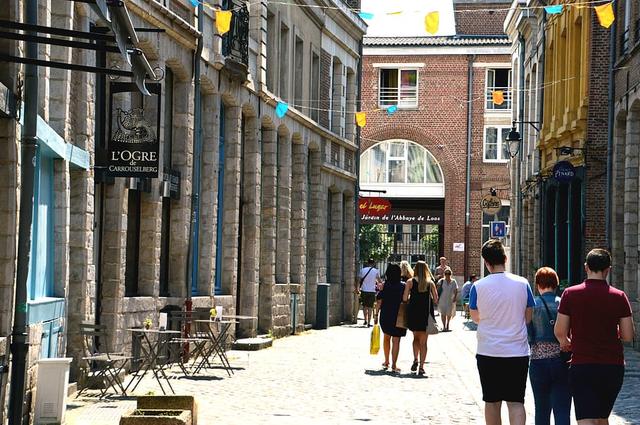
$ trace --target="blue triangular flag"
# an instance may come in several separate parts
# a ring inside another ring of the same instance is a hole
[[[361,12],[358,14],[362,19],[367,20],[369,20],[373,19],[374,15],[373,13],[365,12]]]
[[[288,110],[288,104],[284,102],[280,102],[280,100],[277,104],[276,109],[276,114],[278,117],[279,118],[283,118],[286,114]]]
[[[544,9],[548,14],[558,14],[562,13],[563,9],[563,5],[561,4],[559,5],[545,6]]]
[[[199,3],[199,1],[197,0],[190,0],[191,5],[194,7],[198,7]]]
[[[387,114],[390,116],[394,114],[397,110],[398,109],[397,105],[392,105],[386,109]]]

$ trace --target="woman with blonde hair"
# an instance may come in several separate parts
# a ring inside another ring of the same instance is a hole
[[[432,320],[431,307],[434,303],[437,303],[438,297],[432,274],[424,261],[418,261],[414,269],[415,275],[406,282],[403,298],[403,302],[408,302],[407,311],[407,321],[408,327],[414,334],[413,345],[414,360],[411,368],[412,372],[418,370],[418,375],[425,375],[424,367],[427,351],[427,336],[428,317]]]
[[[404,283],[405,282],[412,278],[414,273],[414,272],[411,266],[408,261],[404,260],[400,262],[401,275],[401,279]]]

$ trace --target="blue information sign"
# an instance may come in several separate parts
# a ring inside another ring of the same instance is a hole
[[[490,237],[493,238],[505,238],[506,236],[506,222],[502,221],[491,221],[490,224]]]
[[[553,168],[552,175],[555,180],[561,183],[567,183],[571,181],[575,177],[576,173],[574,166],[570,162],[566,161],[557,162]]]

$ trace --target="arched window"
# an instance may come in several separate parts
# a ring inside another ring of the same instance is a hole
[[[439,197],[444,195],[444,181],[441,168],[431,153],[421,145],[410,141],[394,139],[378,143],[366,151],[361,155],[360,172],[360,182],[362,187],[369,186],[394,191],[396,196],[412,196],[409,192],[398,193],[398,189],[409,186],[414,189],[418,186],[434,189],[425,193],[426,197],[433,196]]]

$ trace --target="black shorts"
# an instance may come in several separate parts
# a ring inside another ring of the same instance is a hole
[[[373,307],[376,300],[376,293],[374,292],[368,292],[362,291],[360,295],[360,298],[362,303],[364,307],[369,307],[369,308]]]
[[[496,402],[503,401],[524,403],[526,385],[529,362],[529,356],[517,357],[492,357],[476,354],[477,363],[483,394],[483,401],[488,402]]]
[[[610,414],[618,394],[622,386],[624,373],[624,366],[620,365],[598,364],[581,364],[577,365],[571,365],[569,371],[569,388],[574,401],[576,420],[589,419],[600,419],[607,418]]]

